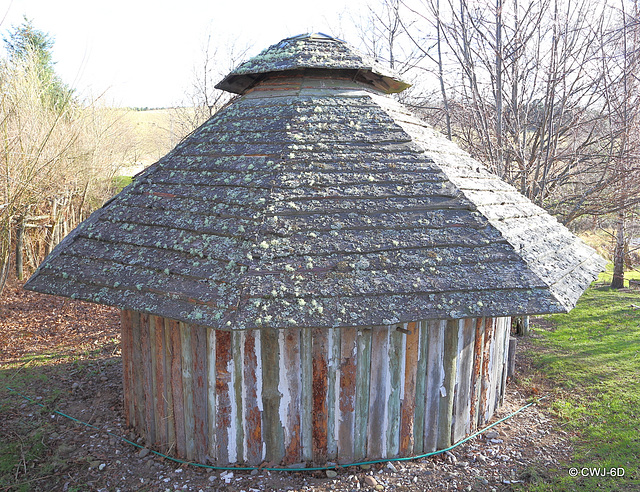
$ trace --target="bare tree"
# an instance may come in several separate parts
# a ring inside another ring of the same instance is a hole
[[[66,91],[64,99],[58,99],[53,105],[48,94],[50,88],[39,74],[39,61],[36,54],[27,51],[24,56],[0,61],[0,132],[2,136],[0,154],[0,294],[7,280],[12,249],[15,245],[16,271],[18,277],[22,276],[24,254],[33,267],[77,224],[112,194],[113,174],[121,164],[128,147],[122,145],[122,126],[117,113],[107,108],[83,105],[73,99],[71,91]]]
[[[614,266],[611,288],[624,288],[625,257],[628,250],[628,239],[627,230],[629,219],[632,215],[634,205],[638,203],[640,190],[640,86],[637,73],[640,68],[640,20],[637,0],[632,1],[629,10],[624,0],[620,0],[620,25],[609,34],[603,45],[603,56],[608,66],[607,91],[610,126],[616,137],[612,142],[611,159],[619,175],[618,184],[611,193],[611,201],[617,204],[615,242],[613,257]]]
[[[619,182],[620,170],[610,159],[612,144],[620,136],[614,134],[610,125],[607,93],[607,65],[602,63],[602,35],[609,29],[612,21],[606,2],[586,0],[402,0],[402,6],[420,21],[398,23],[407,32],[404,37],[420,48],[425,56],[420,62],[425,70],[437,75],[441,100],[431,102],[424,115],[431,117],[438,106],[445,108],[447,118],[433,120],[436,125],[443,121],[443,130],[473,155],[539,205],[546,208],[567,223],[585,214],[613,212],[619,205],[610,201],[611,189]]]
[[[233,97],[230,93],[215,88],[216,84],[222,80],[226,75],[244,60],[252,45],[240,45],[237,40],[221,40],[210,33],[203,44],[201,57],[198,63],[194,68],[190,87],[185,94],[186,100],[174,111],[176,128],[174,132],[182,139],[207,120]]]

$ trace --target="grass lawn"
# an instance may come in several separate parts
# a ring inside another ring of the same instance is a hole
[[[614,291],[605,286],[588,289],[574,310],[569,315],[558,315],[547,317],[555,329],[544,331],[538,342],[539,349],[530,354],[541,372],[554,383],[559,390],[552,406],[565,430],[575,435],[575,454],[553,484],[545,483],[533,486],[530,490],[640,490],[640,291]],[[577,467],[578,477],[569,477],[569,467]],[[606,271],[600,281],[611,280]]]

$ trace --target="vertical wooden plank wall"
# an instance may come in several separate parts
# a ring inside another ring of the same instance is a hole
[[[360,460],[417,455],[441,449],[465,437],[489,420],[505,394],[506,356],[510,325],[509,318],[426,321],[368,328],[224,331],[180,323],[130,311],[122,311],[123,378],[125,395],[124,408],[127,422],[144,437],[148,446],[185,459],[219,464],[244,463],[255,466],[265,461],[288,464],[305,461],[350,463]]]

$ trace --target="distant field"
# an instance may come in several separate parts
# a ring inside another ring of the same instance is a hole
[[[130,162],[123,163],[123,168],[119,174],[123,176],[130,176],[134,175],[155,162],[167,153],[187,134],[192,130],[194,110],[187,108],[167,108],[163,109],[137,110],[133,109],[120,109],[123,124],[129,128],[129,133],[133,147]]]

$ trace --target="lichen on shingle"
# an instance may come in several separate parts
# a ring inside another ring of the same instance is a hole
[[[221,329],[368,326],[418,320],[562,312],[569,309],[601,266],[600,258],[552,218],[484,169],[480,164],[381,92],[381,87],[345,76],[344,69],[369,70],[372,76],[400,79],[361,57],[341,41],[317,35],[285,40],[230,74],[229,81],[246,74],[263,74],[255,87],[220,111],[120,194],[72,232],[28,281],[27,288],[116,306]],[[312,66],[326,70],[321,76],[300,69]]]

